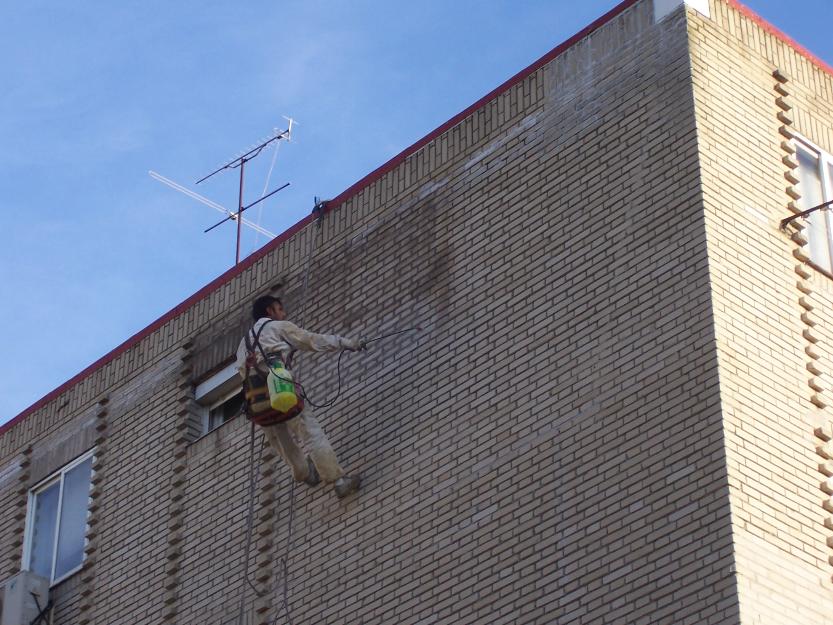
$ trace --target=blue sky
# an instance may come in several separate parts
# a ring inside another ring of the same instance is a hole
[[[615,0],[582,0],[373,2],[356,0],[221,3],[212,1],[59,3],[34,0],[7,4],[0,12],[0,210],[4,220],[0,238],[0,423],[11,418],[176,305],[234,264],[234,225],[202,233],[223,216],[150,178],[147,171],[156,171],[232,209],[236,202],[237,172],[218,176],[197,188],[191,183],[284,124],[283,114],[298,120],[293,143],[281,145],[269,187],[290,181],[291,187],[264,203],[259,223],[277,234],[309,213],[314,196],[333,197],[616,5]],[[833,45],[827,29],[833,13],[830,0],[750,0],[745,4],[832,65]],[[248,169],[247,202],[257,199],[263,191],[272,155],[269,151]],[[245,256],[266,241],[246,233],[242,252]]]

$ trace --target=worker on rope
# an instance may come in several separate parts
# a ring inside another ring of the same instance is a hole
[[[252,316],[255,324],[240,343],[236,356],[236,365],[245,382],[253,372],[257,375],[265,376],[267,368],[272,366],[272,359],[279,359],[288,371],[291,367],[292,356],[296,350],[320,352],[331,352],[343,350],[356,351],[366,349],[366,344],[361,340],[309,332],[286,320],[287,315],[280,299],[268,295],[257,298],[253,303]],[[346,476],[323,430],[309,409],[302,404],[300,413],[275,424],[262,426],[266,436],[272,446],[281,456],[291,469],[295,480],[313,486],[323,480],[334,485],[334,493],[341,498],[358,491],[361,481],[360,476]],[[305,456],[296,439],[309,449],[309,456]]]

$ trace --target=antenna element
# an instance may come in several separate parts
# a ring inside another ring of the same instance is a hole
[[[195,184],[199,184],[224,170],[240,168],[238,202],[238,209],[236,213],[229,212],[227,217],[220,222],[204,231],[208,232],[228,220],[237,221],[237,227],[235,265],[239,264],[240,253],[241,228],[243,221],[241,213],[245,210],[276,193],[289,185],[289,183],[285,184],[247,206],[243,207],[244,172],[245,164],[259,155],[269,144],[282,139],[289,141],[294,120],[288,117],[289,125],[286,130],[277,133],[273,136],[245,152],[244,154],[233,159],[197,181]]]

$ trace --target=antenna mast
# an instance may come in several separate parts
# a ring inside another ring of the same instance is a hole
[[[287,183],[269,193],[264,195],[258,200],[246,206],[243,205],[244,176],[245,164],[259,155],[267,146],[276,141],[283,140],[290,140],[294,119],[288,118],[288,129],[278,133],[252,148],[242,155],[230,161],[198,180],[194,184],[199,184],[219,173],[228,169],[240,168],[239,180],[238,209],[237,213],[229,212],[227,217],[213,226],[205,230],[206,233],[228,220],[232,220],[237,222],[235,265],[239,264],[240,256],[241,229],[243,221],[242,212],[290,185]]]

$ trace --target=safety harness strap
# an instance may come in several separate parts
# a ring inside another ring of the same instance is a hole
[[[247,349],[247,353],[253,357],[255,354],[255,348],[259,349],[264,362],[267,366],[271,366],[271,362],[275,359],[275,354],[267,356],[259,340],[260,335],[268,323],[276,320],[268,319],[255,333],[254,326],[250,331],[253,336],[253,342],[249,340],[249,332],[244,336]],[[294,356],[297,350],[285,336],[281,336],[281,339],[289,345],[290,349],[288,356],[283,364],[287,369],[291,369]],[[282,354],[280,359],[283,361]]]

